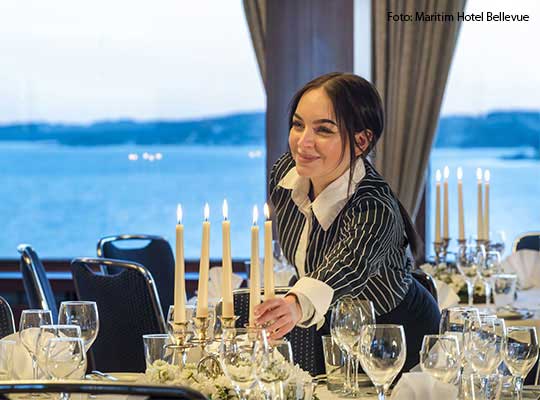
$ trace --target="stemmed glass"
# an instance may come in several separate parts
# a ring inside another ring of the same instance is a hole
[[[290,379],[293,362],[293,357],[291,345],[287,340],[270,340],[265,345],[264,338],[259,347],[259,352],[256,357],[257,361],[257,370],[256,372],[259,382],[263,388],[271,394],[271,398],[281,400],[286,399],[286,389]]]
[[[504,327],[503,323],[494,316],[486,315],[482,315],[478,321],[472,321],[467,336],[465,351],[465,355],[474,372],[480,376],[482,393],[485,399],[497,398],[500,390],[500,386],[491,387],[490,382],[490,377],[497,369],[502,360],[502,354],[501,350],[504,339],[504,333],[501,332],[501,327]]]
[[[88,351],[97,337],[99,329],[99,319],[97,305],[94,301],[63,301],[60,306],[58,320],[59,324],[68,325],[76,325],[80,327],[81,333],[81,338],[83,339],[85,351]]]
[[[475,245],[469,244],[458,248],[456,263],[456,267],[465,280],[467,286],[468,298],[468,305],[473,306],[474,288],[475,280],[479,277],[479,273],[485,260],[485,250],[483,245]]]
[[[82,338],[63,337],[65,338],[55,338],[49,339],[46,354],[46,368],[49,375],[56,380],[68,379],[74,376],[79,376],[81,371],[86,370],[86,355]],[[60,397],[61,400],[70,399],[69,393],[62,393]]]
[[[386,392],[393,381],[404,365],[406,358],[406,343],[404,330],[402,325],[379,324],[362,326],[360,337],[357,348],[357,354],[363,369],[369,377],[376,389],[379,400],[384,400]]]
[[[435,378],[443,382],[450,383],[456,382],[460,368],[460,351],[458,339],[454,336],[450,335],[425,335],[423,339],[420,354],[420,366],[423,372],[427,372]]]
[[[220,362],[224,373],[231,382],[241,400],[246,400],[250,393],[257,383],[257,379],[264,379],[264,375],[259,371],[263,371],[261,358],[265,348],[267,348],[267,344],[264,330],[251,328],[247,329],[243,328],[235,328],[237,329],[226,330],[223,332],[220,350]]]
[[[492,286],[493,286],[492,280],[492,276],[500,272],[501,268],[501,259],[499,251],[487,251],[485,257],[485,261],[480,269],[480,274],[483,280],[485,288],[486,298],[486,305],[490,305],[491,301]]]
[[[33,379],[38,379],[38,367],[36,355],[36,347],[40,326],[52,324],[52,315],[50,310],[40,310],[33,309],[29,310],[23,310],[21,315],[19,329],[19,335],[20,341],[31,356],[33,369]]]
[[[338,345],[347,356],[347,363],[346,378],[347,388],[354,395],[359,392],[358,381],[356,352],[355,348],[360,335],[362,326],[375,323],[375,316],[372,301],[356,299],[345,297],[340,300],[335,306],[332,311],[331,318],[331,332]]]
[[[74,338],[81,338],[81,332],[79,326],[73,325],[42,325],[39,330],[36,347],[36,359],[40,368],[44,371],[46,371],[46,362],[47,350],[50,339],[55,338],[69,337]]]
[[[539,349],[537,335],[535,327],[519,326],[514,326],[506,328],[506,339],[504,345],[503,357],[506,365],[514,377],[514,391],[519,394],[522,389],[524,379],[533,367],[538,359]]]

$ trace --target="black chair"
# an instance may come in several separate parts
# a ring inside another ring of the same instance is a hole
[[[312,326],[308,328],[295,327],[286,337],[291,344],[294,360],[303,369],[307,371],[314,376],[325,373],[322,344],[322,340],[316,331],[316,326]],[[244,327],[249,321],[249,289],[241,288],[233,291],[233,295],[235,314],[239,317],[236,323],[236,327]],[[284,295],[291,289],[287,287],[275,288],[276,295]],[[220,316],[221,303],[216,306],[216,314]]]
[[[435,281],[432,276],[425,272],[420,269],[416,269],[411,272],[413,278],[417,280],[421,285],[425,287],[428,291],[434,298],[437,303],[438,301],[438,296],[437,287]]]
[[[99,240],[97,247],[97,253],[98,257],[132,261],[143,265],[153,276],[156,284],[164,314],[168,312],[168,307],[174,303],[174,278],[175,262],[173,253],[170,245],[163,237],[151,235],[122,235],[108,236]],[[112,267],[108,267],[105,271],[109,274],[119,272]],[[140,248],[140,241],[149,242]]]
[[[526,249],[531,250],[535,250],[540,251],[540,232],[536,231],[537,232],[527,232],[522,234],[515,239],[513,246],[513,252]]]
[[[27,244],[20,244],[17,249],[21,256],[20,261],[20,265],[25,291],[30,309],[36,309],[51,310],[53,322],[58,320],[58,310],[54,294],[42,263],[37,254],[31,246]]]
[[[0,339],[11,334],[15,332],[15,327],[13,315],[11,308],[7,301],[2,297],[0,297]]]
[[[187,387],[175,386],[138,385],[113,382],[104,383],[97,381],[87,381],[81,382],[58,382],[50,381],[37,383],[34,381],[8,381],[0,382],[0,399],[10,399],[15,397],[6,395],[14,394],[16,393],[20,395],[16,398],[23,398],[22,394],[26,394],[24,398],[31,398],[27,394],[32,393],[82,393],[98,395],[114,395],[124,399],[127,395],[134,398],[142,398],[150,400],[163,400],[167,399],[190,400],[207,400],[206,396],[199,392]]]
[[[133,262],[107,259],[77,258],[72,261],[71,266],[76,292],[79,300],[93,301],[97,303],[100,324],[98,337],[90,349],[94,369],[110,372],[115,371],[141,372],[145,370],[145,362],[142,334],[166,333],[166,326],[156,288],[151,274],[141,265]],[[121,272],[112,275],[102,274],[101,267],[112,268]]]

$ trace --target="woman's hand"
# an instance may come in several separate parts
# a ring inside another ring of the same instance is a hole
[[[301,308],[295,295],[290,294],[282,298],[276,298],[265,301],[256,307],[254,311],[257,325],[266,326],[266,329],[269,333],[271,339],[280,339],[293,329],[296,324],[300,321],[302,314]]]

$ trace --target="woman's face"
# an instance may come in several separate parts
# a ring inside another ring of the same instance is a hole
[[[297,171],[300,176],[309,177],[313,184],[315,191],[319,192],[340,176],[349,168],[350,160],[349,147],[348,143],[344,144],[337,125],[332,104],[324,89],[318,88],[306,92],[301,98],[295,111],[289,136],[289,143],[296,166]],[[341,151],[344,147],[343,157]]]

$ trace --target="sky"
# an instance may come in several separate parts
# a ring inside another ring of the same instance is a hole
[[[0,8],[0,123],[27,121],[74,122],[83,123],[106,119],[130,118],[139,120],[196,118],[245,111],[264,110],[266,100],[242,7],[241,0],[207,0],[193,1],[161,0],[157,3],[146,0],[1,0]],[[540,109],[540,52],[534,50],[538,45],[534,38],[540,37],[540,2],[533,0],[468,0],[467,12],[498,11],[529,13],[531,21],[527,23],[495,22],[467,22],[463,24],[442,108],[442,114],[477,114],[496,109]]]

